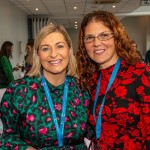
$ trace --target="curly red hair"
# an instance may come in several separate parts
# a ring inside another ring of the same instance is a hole
[[[103,24],[111,30],[114,34],[114,38],[116,51],[118,56],[123,60],[130,64],[133,63],[138,62],[140,61],[138,57],[134,54],[133,47],[131,44],[130,40],[125,29],[122,25],[120,21],[111,13],[106,11],[98,10],[99,11],[94,11],[90,13],[85,16],[82,22],[81,27],[79,34],[78,45],[78,49],[76,54],[77,64],[77,70],[79,75],[79,79],[82,87],[91,91],[91,86],[90,82],[92,82],[92,79],[93,73],[99,70],[99,64],[98,64],[92,60],[91,60],[86,51],[83,40],[85,27],[91,22],[93,21],[100,22],[98,21],[103,22]]]

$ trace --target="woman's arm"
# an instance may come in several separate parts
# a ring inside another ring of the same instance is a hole
[[[10,84],[10,85],[7,89],[4,95],[0,104],[0,115],[3,125],[3,132],[1,137],[0,138],[0,143],[1,149],[6,150],[10,149],[11,150],[15,149],[24,150],[30,146],[24,141],[20,138],[20,132],[18,125],[20,114],[16,106],[14,105],[13,100],[17,98],[16,97],[17,93],[15,91],[13,87],[13,84]]]
[[[7,78],[9,83],[14,80],[13,72],[12,67],[8,59],[6,58],[8,57],[3,56],[1,59],[1,61],[3,68],[5,74]]]
[[[145,71],[142,74],[141,81],[142,85],[137,88],[136,91],[139,96],[142,103],[141,104],[142,111],[141,124],[138,125],[141,127],[142,133],[144,137],[145,141],[144,144],[144,148],[142,149],[147,150],[149,150],[150,148],[150,67],[146,67]]]

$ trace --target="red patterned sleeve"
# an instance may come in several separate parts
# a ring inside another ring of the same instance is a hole
[[[145,136],[144,147],[145,150],[150,150],[150,67],[146,66],[145,70],[141,77],[141,82],[143,86],[139,86],[136,91],[136,92],[140,94],[137,94],[141,96],[141,101],[142,99],[143,103],[141,103],[142,111],[141,124],[139,124],[139,128],[140,127],[142,131],[144,136]]]

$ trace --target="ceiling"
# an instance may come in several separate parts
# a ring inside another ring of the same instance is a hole
[[[77,21],[76,26],[78,26],[79,27],[84,15],[94,10],[99,10],[97,9],[113,12],[120,19],[121,19],[126,16],[145,15],[150,15],[150,0],[99,0],[7,0],[10,2],[20,9],[26,14],[30,17],[37,16],[47,16],[51,22],[55,22],[59,24],[63,24],[66,28],[75,28],[75,21],[76,23]],[[115,8],[111,7],[115,4]],[[38,10],[34,9],[38,8]],[[73,8],[76,7],[76,9]]]

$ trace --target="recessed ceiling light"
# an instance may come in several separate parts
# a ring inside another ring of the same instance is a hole
[[[76,24],[77,24],[76,20],[75,23]]]
[[[38,11],[40,9],[37,8],[34,10]]]
[[[76,5],[74,8],[75,9],[77,9]]]
[[[111,6],[114,8],[115,8],[115,5]]]

